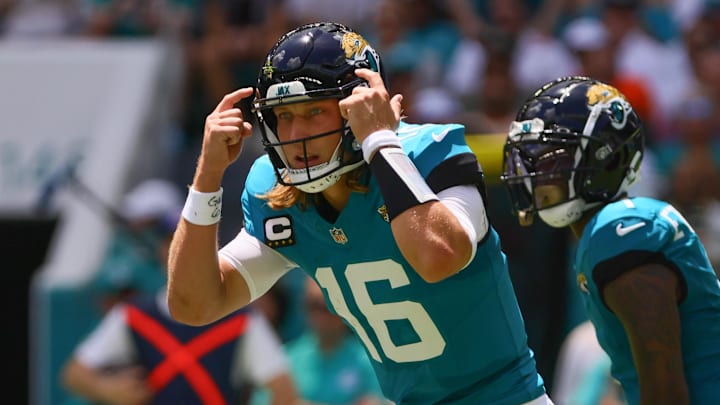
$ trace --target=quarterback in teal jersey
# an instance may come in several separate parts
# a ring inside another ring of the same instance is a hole
[[[720,400],[720,285],[701,242],[691,226],[671,204],[654,199],[628,196],[628,187],[637,180],[644,149],[644,133],[641,121],[623,95],[611,85],[586,77],[567,77],[544,85],[521,107],[510,129],[505,147],[503,180],[508,188],[521,224],[530,224],[535,214],[552,227],[570,227],[578,239],[575,266],[578,287],[582,293],[588,317],[594,325],[599,342],[612,360],[611,373],[620,383],[629,404],[712,404]]]
[[[341,316],[361,341],[373,365],[384,395],[397,404],[551,404],[536,368],[497,233],[489,224],[483,203],[483,175],[475,156],[466,144],[462,125],[408,124],[401,122],[401,95],[390,97],[385,87],[381,59],[359,34],[340,24],[319,23],[302,26],[284,35],[269,53],[259,75],[256,92],[249,87],[226,96],[207,120],[202,149],[191,189],[170,250],[168,298],[173,315],[182,322],[202,325],[255,300],[288,271],[300,267],[321,286],[329,309]],[[253,108],[267,153],[252,165],[243,194],[244,230],[218,252],[216,233],[220,210],[223,173],[239,154],[242,139],[252,134],[252,126],[233,105],[254,94]]]

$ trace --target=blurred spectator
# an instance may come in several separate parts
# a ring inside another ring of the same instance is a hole
[[[272,394],[273,404],[287,404],[294,400],[294,389],[287,371],[287,363],[279,341],[263,315],[250,311],[238,311],[206,326],[191,326],[175,322],[170,315],[166,301],[166,288],[163,284],[156,293],[138,293],[114,304],[96,327],[78,345],[63,367],[61,376],[63,385],[72,393],[89,401],[112,404],[164,404],[237,403],[248,395],[249,387],[257,385],[267,387]],[[162,195],[170,190],[155,179],[141,184],[130,192],[125,200],[123,214],[130,218],[133,229],[161,231],[154,235],[157,268],[144,270],[164,274],[170,240],[180,212],[172,195]]]
[[[705,4],[711,2],[707,0],[669,0],[668,5],[670,9],[670,13],[676,25],[681,32],[685,32],[694,25],[704,12]]]
[[[455,103],[447,97],[455,98],[455,94],[449,94],[442,80],[461,37],[459,29],[450,19],[442,4],[431,0],[378,0],[373,29],[366,35],[370,42],[376,44],[376,49],[383,57],[388,78],[388,87],[392,93],[403,93],[403,106],[409,122],[416,122],[420,120],[414,112],[416,103],[432,102],[432,100],[421,100],[416,94],[425,89],[432,89],[433,94],[440,94],[445,107]],[[429,112],[426,108],[421,113]]]
[[[485,66],[498,51],[504,52],[509,48],[512,62],[510,68],[515,85],[521,94],[528,94],[544,83],[559,76],[569,75],[574,69],[574,60],[562,43],[554,35],[554,30],[565,8],[565,0],[549,0],[538,3],[520,0],[491,0],[485,1],[453,0],[449,9],[454,20],[461,26],[465,35],[478,35],[474,37],[465,36],[444,74],[444,84],[456,94],[464,99],[472,96],[482,89]],[[470,8],[476,12],[471,18],[466,14]]]
[[[207,0],[199,3],[198,13],[199,19],[197,38],[188,49],[189,65],[193,84],[200,87],[193,89],[203,98],[202,113],[200,117],[204,118],[210,105],[207,100],[216,100],[235,89],[238,83],[253,83],[258,75],[257,66],[262,64],[262,60],[277,38],[288,29],[289,23],[283,0]],[[200,138],[202,132],[192,134]]]
[[[518,0],[490,0],[491,12],[491,21],[502,33],[509,34],[514,44],[513,61],[513,74],[521,91],[533,91],[541,84],[560,76],[566,76],[572,71],[573,63],[572,57],[562,44],[553,34],[553,28],[561,10],[559,6],[559,0],[548,0],[541,3],[539,8],[534,15],[529,6]]]
[[[441,84],[443,72],[447,70],[449,61],[454,53],[461,36],[457,27],[449,17],[445,8],[433,0],[404,0],[403,17],[408,27],[403,39],[404,45],[413,49],[413,54],[408,56],[415,58],[415,80],[421,83],[423,87],[429,87]]]
[[[475,100],[471,100],[466,103],[472,105],[472,109],[466,113],[460,115],[460,119],[466,126],[468,134],[505,134],[515,117],[521,97],[511,73],[512,60],[508,50],[504,51],[499,50],[490,54],[484,71],[483,84]]]
[[[671,182],[672,186],[668,199],[683,212],[705,246],[709,258],[716,272],[720,271],[720,170],[717,165],[704,154],[688,153],[674,168]]]
[[[720,69],[716,68],[720,65],[720,0],[708,0],[703,13],[685,33],[685,42],[692,65],[694,76],[693,86],[678,100],[678,107],[673,111],[670,131],[662,147],[665,167],[668,172],[686,149],[698,149],[697,153],[708,153],[716,166],[720,165]]]
[[[715,122],[717,108],[710,99],[701,94],[696,94],[686,99],[676,115],[674,127],[677,131],[675,142],[668,142],[664,147],[666,169],[671,178],[671,187],[666,198],[685,214],[704,244],[710,260],[716,270],[720,269],[720,140],[717,136],[719,129]]]
[[[415,93],[414,70],[416,62],[416,58],[411,47],[402,42],[408,28],[404,13],[404,2],[392,0],[378,0],[373,19],[373,29],[369,31],[365,37],[375,44],[375,49],[382,55],[387,78],[386,85],[389,91],[393,94],[398,93],[403,94],[403,103],[404,113],[412,115],[412,107],[415,103]]]
[[[187,129],[183,125],[190,115],[188,90],[192,72],[190,61],[191,50],[201,26],[200,15],[201,8],[205,1],[197,0],[82,0],[86,5],[86,23],[81,33],[85,38],[99,42],[121,42],[130,46],[135,43],[150,43],[161,55],[162,73],[157,84],[164,90],[165,102],[153,104],[153,115],[164,117],[167,126],[159,129],[161,148],[153,158],[157,160],[154,164],[162,170],[162,174],[178,184],[189,184],[187,179],[178,180],[178,167],[188,163],[182,162],[186,147]]]
[[[277,338],[262,315],[246,311],[234,313],[209,325],[194,327],[174,322],[166,307],[164,294],[138,297],[117,305],[110,310],[96,329],[80,343],[62,370],[63,385],[71,392],[89,401],[113,404],[155,403],[160,404],[242,403],[250,386],[266,387],[272,394],[272,403],[285,405],[293,402],[294,390],[290,378],[286,373],[286,361]],[[187,359],[179,363],[174,359]]]
[[[698,52],[695,66],[697,81],[698,79],[697,88],[705,94],[715,106],[715,113],[719,111],[718,106],[720,106],[720,69],[717,68],[720,66],[720,35],[712,41],[713,42],[704,47]],[[720,123],[720,118],[716,114],[714,124],[717,130]],[[716,140],[720,138],[720,133],[712,134]]]
[[[714,46],[720,38],[720,0],[708,1],[698,18],[694,20],[692,24],[685,28],[684,33],[684,41],[693,69],[697,70],[700,62],[699,59],[703,51]]]
[[[682,161],[696,158],[702,161],[712,161],[716,166],[720,166],[720,122],[717,118],[718,106],[707,96],[702,92],[688,94],[682,101],[682,103],[671,118],[671,135],[658,144],[658,153],[661,170],[666,174],[671,175],[675,167]]]
[[[307,405],[377,405],[389,403],[383,399],[378,382],[371,364],[363,346],[351,332],[341,318],[328,310],[323,291],[312,278],[304,276],[305,292],[303,307],[307,314],[308,328],[299,338],[285,345],[290,365],[291,373],[302,401]],[[258,392],[251,401],[252,405],[267,404],[264,392]]]
[[[150,178],[142,181],[124,196],[118,211],[122,221],[116,228],[109,248],[104,260],[100,266],[91,286],[102,294],[102,312],[116,303],[136,293],[153,293],[166,282],[163,270],[167,257],[166,246],[162,243],[174,230],[179,213],[184,202],[184,197],[178,188],[168,180],[157,178]]]
[[[591,77],[611,84],[620,90],[632,104],[636,112],[644,121],[650,123],[654,118],[654,112],[653,97],[650,89],[642,77],[617,72],[615,64],[616,58],[616,50],[610,42],[610,34],[602,21],[592,17],[582,17],[572,21],[565,27],[562,37],[564,42],[577,58],[579,64],[577,74]]]
[[[610,45],[617,47],[615,61],[618,74],[643,78],[650,89],[658,116],[668,116],[677,107],[677,103],[690,88],[692,83],[692,70],[684,44],[674,36],[661,41],[652,35],[643,23],[641,17],[643,2],[639,0],[601,0],[599,15],[610,35]]]
[[[252,304],[253,308],[262,313],[269,322],[270,325],[281,338],[282,342],[286,340],[282,337],[282,331],[290,309],[288,293],[282,284],[276,283],[273,287],[269,289],[267,293],[255,300]]]
[[[447,123],[456,122],[463,108],[462,104],[448,91],[441,87],[427,87],[417,91],[414,98],[414,104],[409,107],[410,112],[406,120],[407,122],[416,123],[430,122],[433,123]]]
[[[284,344],[299,337],[307,328],[306,323],[307,313],[304,307],[305,283],[306,274],[301,269],[296,269],[291,271],[284,276],[265,294],[254,301],[251,305],[263,313],[271,323]]]

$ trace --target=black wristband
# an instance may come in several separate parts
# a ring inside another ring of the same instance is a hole
[[[401,148],[393,147],[386,147],[378,150],[374,155],[369,165],[370,169],[378,184],[381,193],[384,199],[390,221],[409,208],[438,198],[432,191],[413,163]]]

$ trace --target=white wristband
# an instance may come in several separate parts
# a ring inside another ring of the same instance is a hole
[[[190,187],[189,193],[182,211],[182,217],[189,222],[198,225],[206,226],[215,224],[220,221],[221,214],[223,189],[221,187],[219,191],[213,192],[199,192]]]
[[[369,164],[371,159],[377,151],[379,149],[386,146],[401,147],[400,141],[396,133],[390,130],[380,130],[370,134],[369,136],[364,139],[362,143],[363,157],[365,161]]]

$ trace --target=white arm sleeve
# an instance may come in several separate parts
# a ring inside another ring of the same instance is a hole
[[[75,349],[74,356],[77,361],[90,368],[97,368],[127,365],[133,363],[137,357],[136,351],[129,328],[125,320],[126,314],[125,305],[120,304],[113,307],[105,316],[97,327]]]
[[[488,220],[481,194],[475,185],[462,185],[448,188],[438,193],[437,195],[442,203],[453,213],[465,230],[468,236],[472,246],[472,253],[470,258],[463,268],[465,268],[474,258],[477,248],[477,242],[481,241],[487,233],[489,228]]]
[[[251,302],[269,290],[284,274],[299,266],[249,234],[243,229],[233,240],[220,249],[219,254],[220,259],[228,262],[244,277],[249,289]]]
[[[239,370],[238,378],[241,376],[256,386],[264,386],[271,380],[279,375],[288,373],[288,362],[281,341],[270,325],[266,318],[260,313],[253,313],[249,319],[248,330],[243,337],[234,366],[238,366]]]

